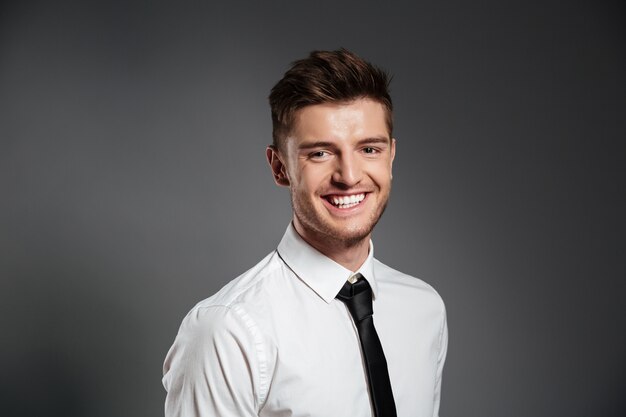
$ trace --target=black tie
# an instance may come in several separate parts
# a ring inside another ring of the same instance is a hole
[[[375,417],[396,417],[396,410],[386,362],[383,349],[373,323],[372,292],[369,283],[364,279],[360,279],[353,284],[346,282],[340,291],[336,298],[345,303],[357,327],[365,364],[370,392],[370,396]]]

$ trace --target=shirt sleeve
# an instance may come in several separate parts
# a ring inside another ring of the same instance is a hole
[[[224,306],[212,306],[193,309],[184,319],[174,343],[165,358],[163,384],[167,392],[165,404],[165,417],[242,417],[257,416],[259,408],[259,343],[250,327],[236,311]]]
[[[440,348],[437,363],[437,367],[435,384],[434,399],[433,416],[438,417],[439,415],[442,375],[447,352],[448,342],[448,332],[446,312],[444,306],[442,322],[440,333]]]

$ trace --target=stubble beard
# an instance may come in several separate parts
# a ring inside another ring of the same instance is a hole
[[[304,205],[296,199],[292,190],[291,195],[291,202],[294,215],[307,233],[319,241],[323,241],[325,245],[340,248],[351,248],[360,244],[366,239],[368,239],[375,226],[382,216],[387,206],[389,197],[389,192],[384,196],[384,200],[370,216],[367,222],[360,227],[342,227],[331,224],[319,214],[314,205],[309,199],[303,199]]]

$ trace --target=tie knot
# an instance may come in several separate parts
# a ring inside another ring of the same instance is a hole
[[[364,279],[359,279],[353,284],[346,282],[340,291],[336,298],[343,302],[344,302],[355,322],[360,322],[365,318],[373,315],[372,300],[372,292],[369,283]]]

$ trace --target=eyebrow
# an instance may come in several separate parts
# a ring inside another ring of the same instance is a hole
[[[331,142],[323,141],[317,141],[313,142],[307,142],[303,143],[298,146],[298,149],[303,150],[305,150],[317,148],[325,148],[334,146],[335,145]]]
[[[306,150],[318,148],[327,148],[336,146],[335,142],[323,141],[316,141],[314,142],[306,142],[299,145],[298,148],[300,150]],[[388,144],[392,141],[389,137],[375,137],[362,139],[357,142],[357,145],[376,144]]]
[[[361,140],[357,142],[359,145],[370,144],[389,144],[391,143],[391,139],[387,137],[374,137],[370,138],[366,138]]]

